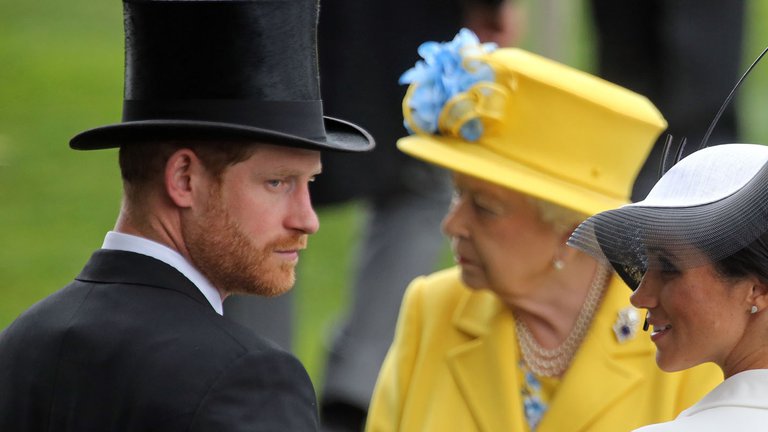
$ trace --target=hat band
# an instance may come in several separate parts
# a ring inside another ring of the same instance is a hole
[[[325,139],[326,135],[323,118],[322,101],[318,100],[308,101],[264,101],[225,99],[183,99],[181,100],[125,100],[123,106],[123,122],[150,120],[177,120],[225,123],[270,130],[309,139]]]

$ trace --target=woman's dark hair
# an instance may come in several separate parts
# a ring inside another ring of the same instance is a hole
[[[749,245],[726,258],[715,263],[715,268],[722,276],[730,278],[738,278],[753,275],[768,283],[768,231]]]

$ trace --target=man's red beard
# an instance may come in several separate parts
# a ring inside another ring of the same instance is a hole
[[[305,249],[307,242],[307,234],[302,234],[270,242],[262,248],[257,248],[233,219],[222,203],[219,191],[213,191],[204,216],[186,221],[182,226],[182,231],[193,265],[223,294],[249,294],[270,297],[281,295],[291,289],[295,282],[295,263],[282,260],[276,256],[275,251],[296,250]]]

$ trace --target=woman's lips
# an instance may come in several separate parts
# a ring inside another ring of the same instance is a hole
[[[465,266],[474,266],[475,264],[474,262],[469,259],[465,257],[460,255],[456,255],[455,257],[454,255],[454,260],[458,265]]]
[[[657,324],[652,324],[653,330],[651,334],[651,340],[655,342],[666,335],[672,328],[671,324],[665,324],[661,325]]]

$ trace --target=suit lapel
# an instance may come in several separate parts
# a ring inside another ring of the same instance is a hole
[[[572,432],[587,431],[592,421],[634,388],[641,384],[643,378],[642,371],[634,369],[621,361],[622,357],[637,355],[649,355],[650,348],[645,344],[636,344],[631,341],[621,344],[617,341],[612,328],[620,310],[628,306],[628,292],[615,277],[600,307],[589,331],[570,367],[563,378],[537,432],[561,432],[563,425],[562,419],[568,419],[568,430]]]
[[[180,272],[171,266],[157,259],[137,253],[115,250],[100,249],[93,254],[90,259],[76,279],[82,281],[101,283],[116,283],[149,286],[176,291],[190,297],[196,301],[212,308],[200,290]]]
[[[514,343],[514,323],[510,314],[503,312],[503,307],[491,292],[480,292],[468,292],[454,315],[454,326],[469,337],[466,342],[455,347],[448,352],[447,360],[448,366],[460,392],[480,431],[523,431],[521,404],[517,371],[517,355]]]

